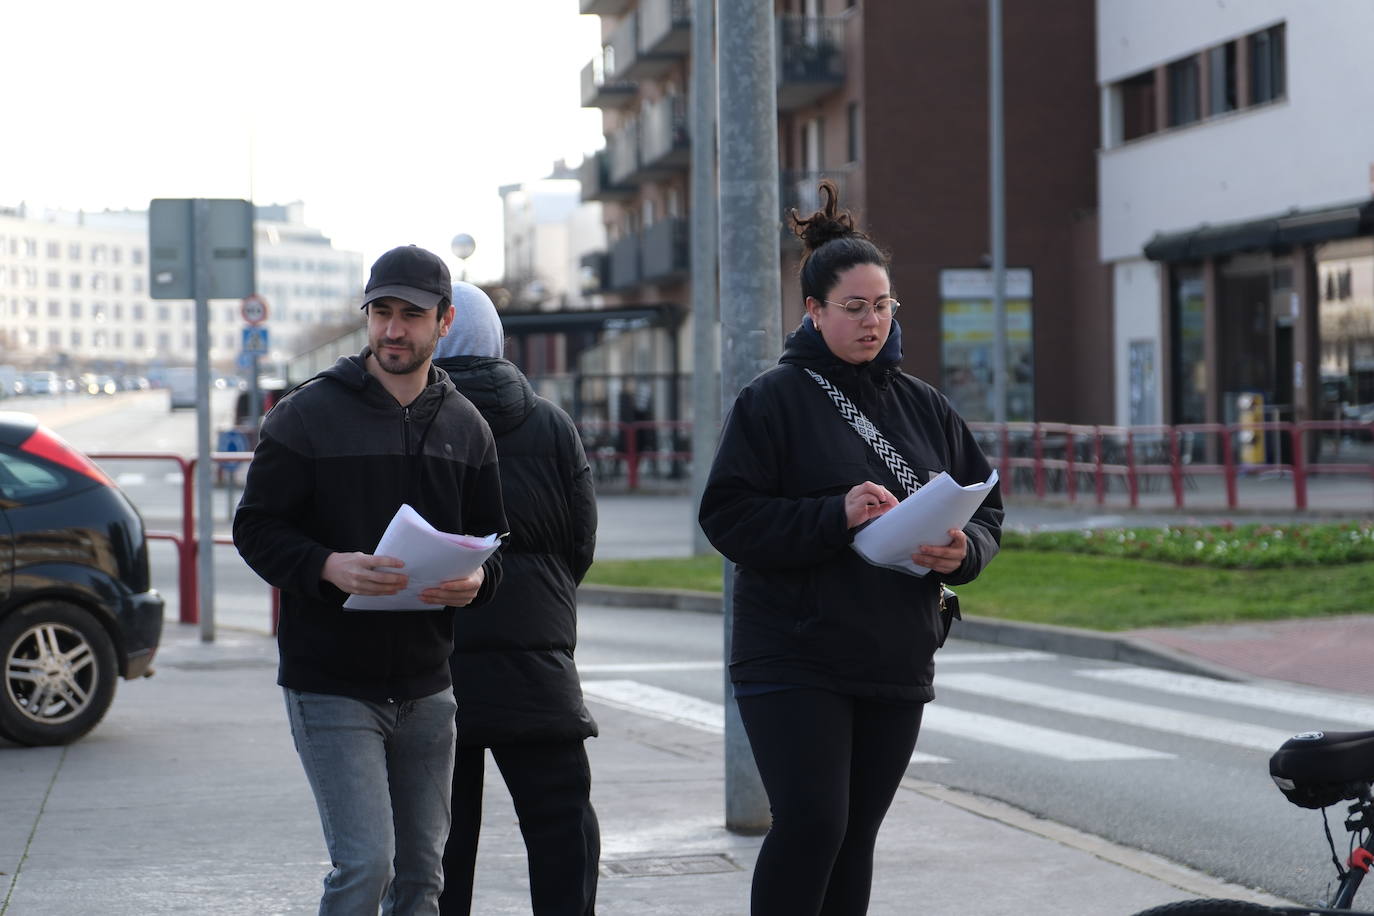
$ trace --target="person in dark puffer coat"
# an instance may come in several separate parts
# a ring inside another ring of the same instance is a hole
[[[593,560],[597,515],[591,474],[576,427],[563,410],[536,394],[520,370],[502,357],[504,333],[491,299],[475,285],[454,283],[455,324],[436,350],[434,363],[481,412],[495,436],[504,502],[511,533],[503,549],[504,581],[493,601],[456,621],[451,665],[457,706],[457,755],[453,780],[453,821],[444,857],[445,887],[439,906],[442,914],[469,914],[481,820],[485,748],[489,748],[512,796],[527,850],[534,916],[594,914],[600,845],[598,820],[590,802],[590,768],[583,741],[598,730],[584,703],[574,657],[576,642],[576,588]]]

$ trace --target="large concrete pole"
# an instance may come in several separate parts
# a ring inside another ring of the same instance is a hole
[[[1007,327],[1006,312],[1005,199],[1003,93],[1002,0],[989,0],[989,157],[990,253],[993,293],[993,421],[999,423],[1007,422]]]
[[[716,109],[717,103],[713,0],[693,0],[692,14],[691,127],[691,240],[693,340],[693,377],[692,480],[693,506],[699,505],[717,443],[721,409],[719,350],[718,218],[716,168]],[[713,550],[692,513],[693,553],[707,556]]]
[[[719,124],[721,379],[723,408],[729,410],[738,391],[758,374],[775,363],[781,350],[777,112],[773,0],[717,0]],[[726,699],[725,750],[726,826],[733,831],[756,832],[768,828],[769,815],[766,797],[734,701]],[[733,617],[731,565],[725,564],[725,651],[729,659]]]

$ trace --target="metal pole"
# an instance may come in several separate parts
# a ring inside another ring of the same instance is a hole
[[[691,239],[693,342],[693,366],[692,489],[694,506],[700,504],[718,437],[721,401],[719,359],[718,223],[716,169],[716,85],[714,39],[714,0],[693,0],[690,89],[692,110],[691,133]],[[713,549],[693,517],[693,553],[707,556]]]
[[[722,407],[727,410],[737,392],[755,376],[775,363],[781,349],[781,290],[779,262],[776,81],[773,0],[716,0],[719,143],[719,213]],[[768,804],[735,703],[727,700],[725,730],[726,829],[744,832],[764,831],[770,823]],[[725,566],[725,657],[729,659],[733,612],[731,567]],[[727,698],[731,696],[727,675]]]
[[[991,255],[991,265],[993,284],[994,351],[993,358],[993,420],[999,423],[1006,423],[1007,383],[1006,271],[1005,260],[1005,204],[1002,35],[1002,0],[989,0],[989,128]]]
[[[213,536],[211,436],[209,366],[210,339],[208,298],[210,290],[211,255],[209,234],[210,200],[199,198],[193,201],[194,272],[196,340],[197,416],[197,445],[196,482],[198,527],[197,549],[199,618],[202,642],[213,642],[215,638],[214,615]]]

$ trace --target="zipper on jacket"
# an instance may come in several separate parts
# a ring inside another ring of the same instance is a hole
[[[408,405],[403,408],[403,454],[408,457],[410,453],[410,411]]]

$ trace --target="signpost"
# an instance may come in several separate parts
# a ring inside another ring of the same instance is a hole
[[[241,314],[247,324],[244,328],[240,357],[241,364],[246,361],[249,381],[249,398],[247,415],[244,419],[245,423],[256,426],[262,413],[259,378],[259,357],[268,353],[268,329],[263,325],[268,315],[268,305],[265,299],[256,293],[242,299]]]
[[[240,199],[153,199],[149,208],[149,296],[154,299],[191,299],[195,300],[198,452],[196,472],[198,531],[198,581],[197,596],[202,642],[214,641],[213,516],[211,505],[211,437],[209,391],[209,299],[248,297],[255,287],[253,204]]]

